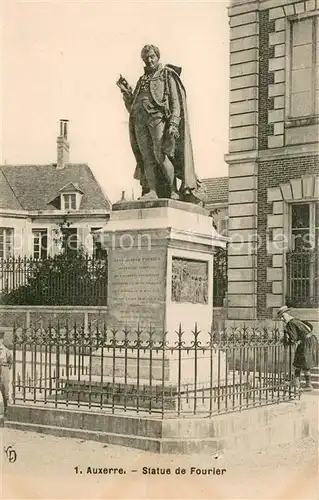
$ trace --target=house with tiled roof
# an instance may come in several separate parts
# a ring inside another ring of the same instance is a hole
[[[205,204],[205,208],[209,210],[212,215],[214,222],[219,233],[224,235],[228,235],[228,186],[229,180],[227,176],[223,177],[211,178],[202,179],[206,187],[207,197],[207,201]]]
[[[60,252],[60,243],[57,233],[59,226],[63,221],[67,221],[67,232],[73,247],[82,246],[87,252],[92,252],[94,246],[93,241],[94,231],[104,226],[108,220],[111,209],[111,203],[99,184],[87,163],[69,163],[68,120],[60,120],[60,134],[57,139],[57,163],[42,165],[0,165],[0,258],[7,258],[11,256],[32,256],[36,258],[43,258]]]

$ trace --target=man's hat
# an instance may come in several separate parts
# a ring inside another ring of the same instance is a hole
[[[277,312],[276,317],[279,318],[285,313],[289,313],[287,312],[291,311],[291,308],[290,308],[285,305],[281,307],[280,307]]]

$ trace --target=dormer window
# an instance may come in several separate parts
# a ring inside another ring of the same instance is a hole
[[[64,210],[76,210],[77,208],[77,197],[76,193],[72,193],[68,194],[63,194],[63,206]]]
[[[55,205],[62,210],[67,211],[79,210],[81,207],[81,203],[83,192],[77,183],[70,182],[59,190],[59,196],[56,200],[59,202]],[[52,205],[54,203],[51,201]]]

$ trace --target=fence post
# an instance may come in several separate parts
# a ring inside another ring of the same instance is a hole
[[[182,367],[182,348],[183,342],[182,338],[184,333],[182,329],[181,323],[180,322],[179,327],[177,334],[178,336],[177,348],[178,346],[178,379],[177,383],[178,399],[178,415],[180,415],[181,411],[181,387]]]
[[[194,339],[193,343],[194,347],[194,411],[193,409],[194,415],[196,415],[197,409],[197,389],[198,369],[198,349],[199,343],[198,338],[200,331],[198,330],[197,321],[195,324],[194,332],[193,330]]]
[[[14,323],[13,328],[13,358],[12,363],[13,361],[12,370],[12,398],[13,404],[15,404],[16,388],[16,356],[17,342],[17,338],[16,323]]]
[[[162,366],[161,383],[162,381],[161,388],[161,414],[162,418],[164,418],[165,408],[165,352],[166,342],[167,332],[163,331],[163,336],[161,344],[162,352]]]
[[[154,332],[152,329],[152,327],[150,323],[149,334],[148,344],[149,352],[149,390],[150,394],[149,405],[149,414],[153,413],[152,412],[152,401],[153,387],[152,383],[153,375],[153,340]]]

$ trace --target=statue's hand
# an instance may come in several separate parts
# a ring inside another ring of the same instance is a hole
[[[119,87],[122,93],[126,95],[130,95],[132,92],[131,90],[123,86],[119,85]]]
[[[116,83],[117,85],[120,89],[122,93],[127,95],[132,94],[132,88],[128,83],[126,79],[122,77],[122,74]]]
[[[168,131],[168,135],[174,137],[175,139],[179,138],[179,136],[178,127],[175,125],[169,125]]]
[[[120,89],[123,94],[128,95],[132,93],[130,89],[129,89],[125,86],[122,84],[117,84],[117,85]]]

